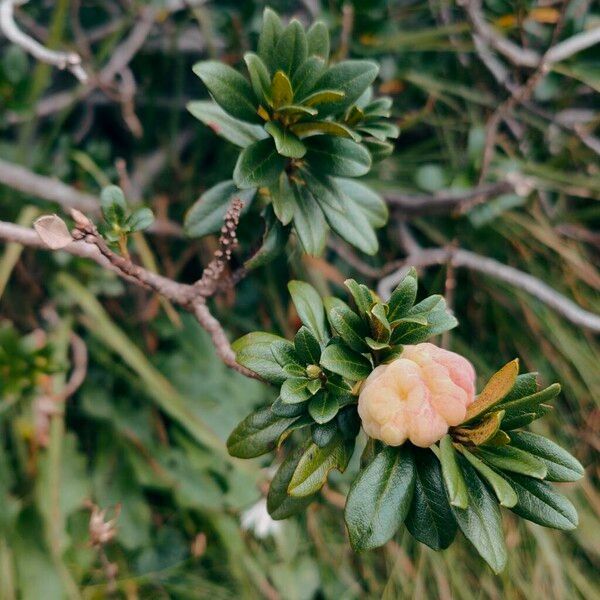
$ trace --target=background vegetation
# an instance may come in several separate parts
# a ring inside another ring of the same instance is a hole
[[[322,258],[304,258],[295,248],[215,298],[213,309],[232,337],[258,329],[291,335],[299,325],[282,281],[304,278],[326,294],[351,276],[381,288],[406,255],[421,261],[423,293],[446,293],[462,326],[440,341],[472,360],[482,381],[515,355],[546,384],[559,380],[565,389],[554,413],[535,426],[572,451],[587,468],[583,482],[561,487],[580,511],[580,527],[573,533],[553,532],[505,515],[510,563],[502,576],[493,576],[464,540],[438,554],[401,534],[381,550],[356,556],[350,550],[340,510],[352,474],[338,476],[307,514],[255,532],[241,514],[259,500],[271,466],[263,461],[244,464],[227,457],[222,443],[233,426],[253,408],[271,399],[272,390],[227,369],[215,355],[208,336],[191,317],[84,259],[3,244],[0,259],[0,598],[234,598],[599,598],[600,516],[597,452],[600,446],[600,347],[596,331],[574,323],[523,288],[498,279],[493,270],[463,268],[447,260],[458,247],[495,260],[535,276],[588,311],[599,315],[600,141],[597,137],[600,78],[598,44],[555,61],[543,61],[546,51],[574,35],[600,28],[600,14],[590,1],[451,2],[414,0],[272,1],[284,16],[321,17],[329,24],[338,56],[374,57],[382,63],[377,89],[394,97],[393,117],[402,130],[394,156],[379,164],[368,180],[389,200],[391,215],[377,257],[363,257],[335,238]],[[177,225],[202,191],[230,176],[238,152],[187,113],[185,104],[206,94],[190,67],[201,57],[217,57],[235,66],[254,47],[264,3],[258,0],[178,3],[59,1],[30,3],[15,12],[20,26],[50,48],[75,48],[92,76],[88,84],[35,60],[0,37],[0,219],[28,225],[37,214],[59,211],[75,197],[90,209],[105,184],[120,183],[131,202],[151,205],[163,231],[136,236],[129,248],[136,260],[182,282],[197,280],[216,246],[216,239],[184,240]],[[89,521],[94,504],[116,518],[116,538],[93,545]],[[257,214],[242,217],[240,259],[252,251],[262,224]],[[33,172],[71,185],[53,196],[49,181],[31,182]],[[426,261],[421,248],[445,248],[443,260]],[[73,370],[85,373],[85,383],[68,396]],[[498,41],[512,43],[520,53],[497,52]],[[65,404],[47,401],[68,394]]]

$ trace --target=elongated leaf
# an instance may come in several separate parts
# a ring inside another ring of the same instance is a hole
[[[478,552],[495,573],[499,573],[504,569],[507,559],[507,554],[502,527],[501,517],[497,502],[480,479],[475,471],[466,460],[462,459],[460,463],[469,496],[468,507],[464,509],[451,507],[459,527],[465,536],[473,545]]]
[[[306,326],[302,326],[297,333],[294,340],[294,344],[297,355],[304,364],[311,365],[318,365],[321,354],[321,349],[318,340]]]
[[[265,138],[266,134],[263,128],[259,125],[253,125],[237,119],[227,113],[217,104],[211,101],[192,101],[187,104],[187,108],[190,113],[211,129],[219,136],[239,147],[244,148],[255,142]]]
[[[363,284],[359,284],[353,279],[348,279],[343,283],[351,293],[357,308],[359,314],[363,319],[370,314],[374,301],[371,291]]]
[[[503,400],[503,402],[510,402],[533,394],[538,390],[537,377],[537,373],[533,372],[518,375],[518,376],[513,387]]]
[[[292,158],[302,158],[306,153],[307,149],[303,142],[293,133],[289,129],[285,128],[278,122],[274,121],[270,121],[265,126],[265,130],[273,137],[278,153],[284,156]]]
[[[358,352],[368,352],[368,347],[365,342],[365,338],[370,334],[364,322],[346,303],[339,299],[334,297],[329,297],[324,299],[325,308],[329,322],[334,331],[342,338],[350,348]]]
[[[451,509],[443,482],[440,464],[431,450],[413,449],[416,466],[415,486],[411,505],[405,523],[407,528],[413,537],[419,541],[436,550],[447,548],[452,543],[457,531],[457,524]]]
[[[293,343],[288,340],[282,338],[271,343],[270,349],[274,358],[279,365],[283,367],[289,364],[295,364],[301,367],[301,362],[299,357],[297,354]]]
[[[235,457],[242,458],[253,458],[269,452],[275,448],[280,437],[290,425],[294,422],[295,418],[282,418],[273,413],[270,407],[266,407],[255,412],[244,419],[231,433],[227,441],[227,447],[230,454]]]
[[[406,314],[414,304],[417,296],[418,284],[417,274],[415,268],[411,267],[403,279],[394,290],[388,302],[389,309],[387,317],[390,323],[405,316]]]
[[[465,482],[458,461],[458,457],[453,445],[451,436],[446,434],[440,443],[440,459],[443,476],[450,503],[454,506],[463,509],[467,508],[468,504],[468,495]]]
[[[367,173],[371,166],[371,157],[365,148],[352,140],[340,137],[322,136],[310,137],[306,142],[308,149],[306,159],[311,169],[334,176],[347,177],[358,177]]]
[[[287,173],[282,172],[277,180],[269,189],[275,214],[279,220],[284,225],[288,225],[292,220],[295,210],[296,203],[294,195],[294,191],[290,183]]]
[[[311,255],[318,256],[322,254],[326,244],[327,236],[329,230],[322,211],[318,204],[304,185],[294,185],[295,209],[293,221],[295,230],[305,252]]]
[[[272,80],[271,87],[271,95],[274,108],[278,109],[278,107],[291,104],[293,100],[293,92],[291,83],[288,77],[283,71],[279,70],[275,74]]]
[[[340,101],[345,97],[345,93],[340,90],[320,89],[303,99],[303,104],[307,106],[312,106]]]
[[[308,412],[315,422],[322,424],[330,422],[337,414],[339,407],[336,397],[334,395],[330,395],[323,391],[319,391],[309,402],[308,407]]]
[[[288,492],[291,496],[300,497],[311,495],[318,491],[324,484],[330,471],[336,469],[343,472],[348,464],[354,447],[354,442],[345,440],[337,435],[331,442],[322,448],[315,444],[311,444],[300,459],[288,486]]]
[[[315,85],[319,78],[325,70],[325,61],[321,58],[313,56],[305,61],[296,71],[292,78],[292,86],[294,90],[296,100],[300,100],[309,94],[313,90]]]
[[[304,138],[316,135],[322,135],[327,134],[356,140],[357,139],[351,130],[344,125],[333,121],[303,121],[298,123],[291,125],[290,129],[299,136]]]
[[[278,107],[277,112],[281,115],[294,118],[301,117],[312,117],[319,113],[314,109],[306,106],[300,105],[289,104]],[[291,127],[289,128],[293,131]]]
[[[282,402],[280,398],[277,398],[271,406],[271,409],[274,414],[280,417],[295,417],[300,416],[306,413],[307,409],[306,403],[292,404],[286,404]]]
[[[280,18],[271,8],[265,8],[263,15],[263,19],[261,31],[258,42],[258,53],[261,58],[269,69],[274,73],[277,63],[277,44],[284,28]]]
[[[280,392],[280,399],[285,404],[294,404],[304,402],[310,398],[311,394],[307,387],[309,380],[304,377],[290,377],[283,382]]]
[[[297,19],[293,19],[283,32],[277,44],[276,52],[278,61],[278,67],[289,75],[293,75],[300,66],[306,61],[308,54],[308,47],[305,30]]]
[[[254,188],[264,186],[268,186],[276,182],[284,169],[287,162],[287,159],[279,154],[272,139],[268,139],[258,141],[244,149],[240,154],[237,161],[233,175],[234,181],[239,188],[244,189]]]
[[[321,344],[324,344],[329,338],[326,326],[325,315],[325,311],[322,299],[316,290],[310,284],[301,281],[293,280],[288,283],[288,289],[299,317],[303,324],[307,326]]]
[[[351,381],[357,381],[365,378],[369,375],[373,368],[368,358],[352,350],[348,347],[339,343],[332,343],[323,350],[320,363],[323,367],[334,373],[338,374]]]
[[[312,439],[317,446],[322,447],[326,446],[335,436],[338,430],[336,421],[331,421],[327,423],[314,425],[312,431]]]
[[[537,412],[537,408],[542,404],[550,402],[561,392],[561,384],[555,383],[546,388],[528,396],[513,400],[500,403],[499,408],[505,410],[508,418],[524,412]]]
[[[550,440],[540,435],[529,432],[513,432],[511,435],[511,445],[533,455],[544,463],[547,469],[546,480],[560,482],[570,482],[580,480],[584,473],[584,469],[580,462],[568,452],[557,444]]]
[[[547,474],[547,467],[541,460],[530,454],[518,448],[510,446],[484,447],[479,447],[477,455],[486,462],[504,471],[509,471],[527,475],[534,478],[543,479]]]
[[[285,381],[286,376],[282,368],[274,358],[271,349],[271,344],[276,341],[287,341],[279,336],[265,332],[254,332],[241,337],[232,344],[232,348],[236,355],[236,361],[240,364],[255,372],[267,381],[277,384],[281,384]]]
[[[505,479],[471,453],[466,448],[462,448],[462,453],[469,462],[492,487],[501,505],[509,508],[515,506],[518,500],[516,492]]]
[[[269,263],[277,258],[285,247],[287,240],[287,233],[283,226],[276,218],[272,209],[267,209],[267,213],[265,217],[265,230],[260,248],[244,263],[244,267],[249,270],[257,268]]]
[[[217,232],[221,229],[226,212],[234,198],[240,198],[244,203],[243,212],[246,212],[255,196],[255,190],[239,190],[232,180],[219,183],[202,194],[198,200],[194,203],[185,216],[184,227],[186,234],[191,237],[198,237]]]
[[[521,428],[546,415],[553,411],[553,407],[545,404],[539,404],[535,410],[535,412],[525,411],[514,412],[512,411],[503,418],[502,427],[505,431],[510,431]]]
[[[414,488],[415,466],[411,450],[406,447],[386,447],[376,455],[370,464],[360,472],[352,485],[346,501],[345,519],[352,545],[355,551],[360,551],[375,548],[382,545],[391,539],[408,514]]]
[[[299,447],[288,455],[280,466],[271,482],[267,498],[267,509],[272,518],[276,520],[280,520],[302,511],[315,499],[315,494],[305,496],[299,498],[290,496],[288,492],[288,487],[292,477],[306,449],[305,447]]]
[[[320,206],[326,205],[336,210],[340,211],[344,211],[344,205],[342,201],[341,195],[332,177],[304,169],[300,171],[302,178],[305,182],[307,188],[315,200],[317,200]]]
[[[271,79],[268,68],[259,56],[253,52],[249,52],[244,55],[244,59],[250,76],[251,85],[258,102],[267,105],[271,99]]]
[[[261,123],[262,119],[257,113],[256,100],[251,86],[247,80],[233,68],[218,61],[203,61],[193,65],[193,71],[204,83],[219,106],[236,119],[253,123]]]
[[[316,21],[309,29],[307,33],[308,55],[311,56],[317,56],[325,60],[328,60],[330,52],[330,42],[329,31],[325,23],[321,21]]]
[[[515,490],[518,497],[518,503],[511,510],[518,515],[535,523],[548,527],[567,531],[575,529],[578,524],[578,517],[576,509],[568,499],[554,490],[550,484],[523,475],[511,474],[507,479]]]

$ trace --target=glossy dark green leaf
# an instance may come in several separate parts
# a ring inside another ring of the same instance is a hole
[[[308,412],[315,422],[322,424],[329,423],[337,414],[339,407],[336,397],[334,395],[330,395],[323,391],[320,391],[308,402]]]
[[[406,314],[414,304],[417,296],[418,284],[417,274],[415,269],[411,267],[403,279],[394,290],[388,302],[389,309],[388,312],[388,318],[391,323],[405,316]]]
[[[305,447],[299,447],[288,455],[280,466],[272,480],[267,497],[267,509],[272,518],[276,520],[280,520],[302,511],[315,499],[315,494],[305,496],[299,498],[290,496],[288,492],[288,486],[301,458],[305,451]]]
[[[273,356],[279,365],[284,366],[292,363],[300,366],[301,364],[300,358],[297,354],[293,343],[286,339],[280,338],[280,339],[272,343],[270,348]]]
[[[386,447],[376,455],[372,462],[359,472],[349,491],[344,514],[352,546],[356,552],[379,547],[391,539],[408,514],[413,494],[415,478],[415,465],[411,450],[405,445],[404,447]]]
[[[347,138],[356,139],[356,137],[351,130],[344,125],[333,121],[324,120],[322,121],[314,120],[316,121],[302,121],[294,124],[290,127],[292,131],[302,138],[304,138],[316,135],[325,135],[325,134]]]
[[[294,339],[294,344],[297,356],[298,356],[304,365],[318,365],[321,354],[321,349],[318,341],[316,338],[306,326],[302,326],[298,331]]]
[[[339,137],[325,136],[317,136],[306,139],[306,144],[308,148],[306,159],[311,169],[316,171],[334,176],[345,177],[358,177],[364,175],[371,169],[371,157],[365,148],[353,140]]]
[[[279,39],[276,49],[277,62],[278,68],[288,74],[293,75],[300,66],[306,61],[308,54],[308,46],[305,30],[297,19],[293,19],[284,30]]]
[[[244,267],[249,270],[263,266],[271,262],[281,255],[287,241],[288,236],[286,230],[276,218],[272,209],[268,208],[267,214],[265,217],[265,231],[263,235],[261,246],[249,259],[244,262]]]
[[[309,381],[307,378],[299,377],[290,377],[283,382],[280,392],[280,399],[285,404],[294,404],[303,402],[309,399],[311,395],[309,390],[306,388]]]
[[[478,552],[495,573],[499,573],[504,569],[507,559],[507,552],[505,544],[500,512],[497,501],[478,476],[476,472],[465,459],[461,457],[460,463],[469,496],[468,507],[464,509],[451,507],[459,527],[465,536],[473,545]]]
[[[277,362],[273,356],[271,349],[271,344],[276,341],[286,341],[279,336],[265,332],[254,332],[241,337],[232,344],[232,348],[236,355],[236,361],[240,364],[260,375],[265,380],[279,385],[285,381],[286,376],[282,368]]]
[[[303,142],[293,133],[288,128],[284,128],[278,121],[269,121],[265,126],[265,130],[273,137],[277,151],[281,155],[292,158],[302,158],[305,154],[307,150]]]
[[[533,394],[538,390],[537,377],[537,373],[533,372],[518,375],[513,387],[510,391],[502,400],[503,403],[511,402]]]
[[[294,422],[295,418],[283,418],[273,413],[270,406],[254,412],[244,419],[231,433],[227,441],[227,447],[230,454],[235,457],[242,458],[253,458],[269,452],[274,449],[280,437],[289,426]]]
[[[317,56],[325,60],[328,60],[330,52],[330,42],[329,31],[325,23],[321,21],[316,21],[309,29],[307,32],[308,56]]]
[[[547,474],[547,467],[540,459],[518,448],[509,446],[495,446],[478,447],[477,456],[491,465],[501,470],[515,472],[539,479],[543,479]]]
[[[216,103],[234,118],[253,123],[263,123],[257,112],[256,100],[250,83],[239,73],[231,67],[220,62],[211,60],[197,63],[193,66],[193,71],[203,82],[210,92]]]
[[[554,399],[560,393],[561,389],[560,383],[555,383],[546,388],[524,397],[508,401],[504,400],[498,405],[498,408],[506,411],[506,416],[511,417],[520,413],[532,412],[536,412],[540,404],[546,404]]]
[[[318,201],[320,206],[327,205],[339,211],[344,211],[344,205],[342,202],[341,194],[332,178],[326,175],[312,171],[303,169],[300,174],[313,198]]]
[[[233,174],[233,179],[237,186],[242,189],[254,188],[264,186],[268,186],[276,182],[287,164],[287,159],[278,153],[273,139],[269,139],[261,140],[245,148],[239,155]]]
[[[357,410],[356,405],[351,406],[347,406],[340,409],[337,417],[337,421],[340,432],[345,439],[350,440],[354,440],[360,431],[361,423]]]
[[[580,462],[566,450],[550,440],[540,435],[529,432],[512,432],[510,437],[511,439],[511,445],[524,451],[534,456],[540,460],[546,465],[547,471],[545,479],[549,481],[562,482],[570,482],[579,480],[584,474],[584,469]]]
[[[295,210],[293,221],[294,228],[301,244],[306,253],[317,257],[323,253],[325,246],[329,229],[325,220],[322,210],[305,186],[298,185],[294,185]]]
[[[518,503],[511,510],[518,515],[535,523],[548,527],[567,531],[575,529],[578,524],[578,517],[576,509],[568,499],[554,490],[550,484],[522,475],[512,474],[506,477],[518,495]]]
[[[358,181],[352,179],[336,178],[336,182],[338,187],[344,195],[352,199],[355,203],[366,216],[371,225],[376,228],[382,227],[387,223],[389,215],[387,205],[382,197],[369,187]]]
[[[353,279],[347,279],[344,283],[352,295],[357,308],[358,313],[364,320],[368,314],[369,314],[374,303],[374,299],[370,290],[363,284],[359,284]]]
[[[326,423],[314,425],[312,429],[312,439],[317,446],[323,447],[330,443],[335,436],[338,430],[337,422],[331,421]]]
[[[337,435],[330,443],[321,448],[315,444],[311,444],[300,459],[288,486],[288,493],[295,497],[302,497],[314,494],[324,485],[330,471],[336,469],[343,472],[347,466],[352,454],[355,442],[346,440]]]
[[[338,343],[332,343],[323,350],[320,363],[323,367],[334,373],[338,374],[351,381],[356,381],[366,378],[373,369],[372,365],[368,358],[354,351],[344,344]]]
[[[346,303],[339,299],[334,297],[328,297],[324,299],[324,303],[328,319],[332,328],[350,348],[358,352],[367,352],[368,348],[365,342],[365,338],[369,333],[365,323]]]
[[[409,511],[405,521],[406,527],[413,537],[419,541],[436,550],[447,548],[454,540],[457,530],[457,525],[450,506],[444,485],[439,461],[430,449],[423,450],[414,448],[413,452],[416,466],[414,491]]]
[[[288,283],[288,289],[299,317],[303,324],[307,326],[321,344],[325,343],[329,337],[326,326],[325,313],[323,302],[319,294],[310,284],[301,281],[293,280]]]
[[[468,495],[463,475],[458,462],[458,457],[450,435],[446,435],[440,442],[440,459],[443,476],[450,503],[454,506],[464,509],[468,507]]]
[[[325,70],[325,61],[318,57],[314,56],[308,58],[296,71],[292,78],[292,86],[294,90],[294,94],[297,102],[305,97],[313,90],[315,85],[319,78]]]
[[[279,220],[284,225],[288,225],[293,219],[296,204],[294,195],[294,191],[290,183],[287,173],[283,172],[278,179],[269,189],[275,214]]]
[[[258,102],[264,105],[268,104],[271,98],[271,79],[268,68],[259,56],[253,52],[249,52],[244,55],[244,59],[250,76],[251,85]]]
[[[280,417],[296,417],[306,413],[307,407],[305,403],[293,404],[287,404],[282,402],[281,398],[277,398],[271,406],[271,409],[274,414]]]
[[[277,44],[282,33],[285,28],[276,12],[269,8],[265,8],[263,15],[263,19],[261,31],[258,42],[258,53],[261,58],[273,73],[277,64]]]
[[[266,138],[267,136],[262,126],[252,124],[236,119],[223,110],[219,105],[212,101],[192,101],[187,104],[187,108],[190,113],[211,129],[214,133],[239,147],[244,148],[259,140]]]

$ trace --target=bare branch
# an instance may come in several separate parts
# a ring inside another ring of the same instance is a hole
[[[63,52],[51,50],[42,45],[19,29],[14,19],[14,6],[25,4],[29,0],[2,0],[0,3],[0,29],[9,40],[22,48],[39,61],[56,67],[61,70],[68,69],[80,82],[85,83],[88,81],[88,75],[81,65],[82,59],[77,53],[71,52]]]

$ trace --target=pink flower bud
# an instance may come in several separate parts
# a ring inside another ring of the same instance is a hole
[[[451,426],[459,425],[465,418],[467,407],[475,400],[475,372],[471,363],[463,357],[429,343],[407,345],[399,358],[388,364],[378,366],[364,382],[359,396],[358,409],[364,430],[371,438],[378,439],[391,446],[399,446],[407,440],[420,447],[428,447],[443,437]]]

